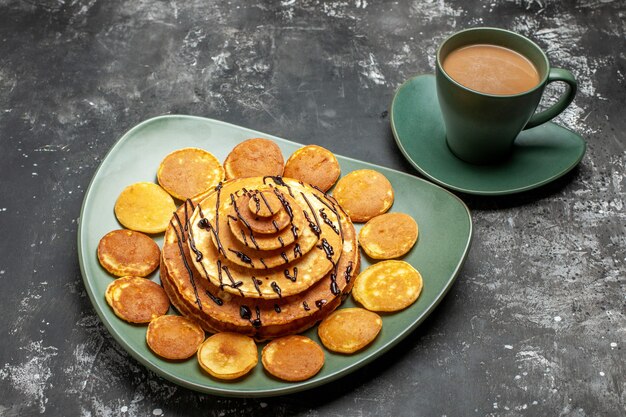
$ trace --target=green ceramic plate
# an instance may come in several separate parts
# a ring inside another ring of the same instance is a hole
[[[312,379],[298,383],[288,383],[277,380],[265,373],[260,363],[247,377],[235,382],[225,382],[214,379],[202,372],[195,358],[181,363],[161,360],[150,351],[145,342],[146,327],[127,324],[116,317],[104,299],[105,288],[113,279],[98,263],[96,251],[100,238],[111,230],[121,228],[114,215],[113,209],[116,198],[125,186],[138,181],[155,181],[156,170],[163,157],[175,149],[192,146],[205,148],[222,161],[233,147],[244,139],[255,137],[265,137],[276,141],[286,156],[302,146],[273,136],[214,120],[189,116],[164,116],[148,120],[133,128],[120,139],[101,163],[86,193],[82,208],[78,233],[79,260],[86,289],[95,308],[110,333],[134,358],[161,376],[188,388],[217,395],[245,397],[271,396],[295,392],[321,385],[353,371],[384,353],[419,325],[437,305],[452,285],[466,257],[471,239],[472,227],[470,213],[462,201],[444,189],[410,175],[382,167],[338,156],[343,174],[360,168],[374,168],[388,177],[396,192],[396,200],[391,211],[410,213],[418,222],[420,235],[416,246],[403,258],[421,271],[424,281],[424,289],[418,301],[404,311],[384,316],[382,332],[374,343],[359,353],[349,356],[326,352],[326,363],[320,373]],[[318,341],[315,327],[304,334]],[[343,306],[353,306],[353,300],[347,299]],[[363,256],[363,269],[371,263]],[[154,238],[161,246],[162,234]],[[158,273],[151,277],[158,282]]]
[[[397,91],[392,102],[391,111],[391,125],[396,142],[405,157],[422,175],[447,188],[471,194],[484,195],[503,195],[516,193],[539,187],[561,177],[575,167],[580,161],[585,153],[586,143],[578,134],[550,122],[522,132],[515,142],[513,154],[506,162],[496,165],[476,165],[465,162],[455,157],[447,147],[442,116],[439,108],[434,75],[421,75],[408,80]]]

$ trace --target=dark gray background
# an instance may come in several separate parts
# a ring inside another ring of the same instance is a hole
[[[405,415],[622,416],[626,405],[625,228],[626,4],[619,0],[553,1],[549,0],[431,1],[190,1],[88,0],[0,1],[0,415],[128,416],[200,414],[218,416],[234,415],[387,416]],[[394,91],[410,75],[433,72],[434,48],[452,32],[481,24],[502,27],[524,33],[545,48],[554,66],[572,70],[581,84],[575,103],[556,121],[582,134],[590,146],[579,167],[562,179],[539,190],[506,197],[461,196],[473,211],[475,234],[469,258],[453,289],[427,321],[396,348],[363,370],[321,388],[285,397],[252,400],[219,398],[192,392],[161,379],[138,364],[108,335],[88,300],[78,268],[76,240],[77,223],[84,190],[107,150],[126,130],[149,117],[169,113],[191,114],[219,119],[303,143],[317,143],[339,154],[414,173],[393,143],[387,111]]]

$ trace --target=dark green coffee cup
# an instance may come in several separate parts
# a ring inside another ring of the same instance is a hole
[[[563,69],[551,68],[546,55],[534,42],[514,32],[495,28],[474,28],[457,32],[444,41],[437,51],[436,70],[437,93],[446,129],[446,138],[449,149],[458,157],[470,163],[483,164],[505,162],[512,152],[515,139],[522,130],[531,128],[547,122],[562,112],[573,101],[577,88],[577,82],[569,71]],[[474,44],[489,44],[506,47],[520,53],[531,61],[538,71],[540,81],[535,87],[523,93],[512,95],[496,95],[479,92],[468,88],[455,81],[443,70],[443,62],[449,53],[459,48]],[[555,81],[561,81],[566,83],[568,87],[562,97],[548,109],[534,114],[547,84]]]

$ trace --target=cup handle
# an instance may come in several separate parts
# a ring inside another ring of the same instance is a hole
[[[549,73],[546,86],[550,82],[560,81],[565,82],[568,86],[567,90],[559,100],[553,105],[547,109],[533,115],[524,127],[524,130],[540,125],[552,119],[562,112],[573,100],[577,90],[577,83],[573,75],[568,71],[564,69],[552,68]]]

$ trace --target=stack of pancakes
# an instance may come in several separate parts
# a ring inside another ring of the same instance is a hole
[[[350,291],[354,280],[359,271],[360,259],[355,230],[349,218],[334,199],[317,189],[293,179],[278,177],[253,177],[233,179],[219,184],[214,190],[186,202],[178,208],[165,233],[161,264],[161,278],[163,286],[175,307],[184,315],[196,320],[209,332],[233,331],[263,340],[300,332],[312,326],[337,308]]]

